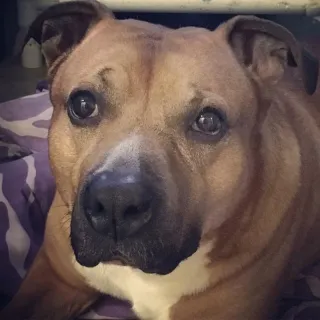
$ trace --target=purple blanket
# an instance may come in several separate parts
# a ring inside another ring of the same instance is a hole
[[[0,104],[0,262],[0,294],[1,304],[6,303],[17,290],[21,282],[32,262],[42,242],[46,215],[53,199],[55,188],[54,181],[49,167],[47,137],[49,123],[52,112],[52,108],[47,92],[45,92]],[[127,304],[109,297],[105,297],[87,314],[81,318],[88,319],[134,319]]]
[[[52,111],[47,91],[30,96],[0,104],[0,259],[0,302],[3,306],[17,290],[25,274],[33,260],[42,241],[46,216],[53,198],[55,188],[54,181],[49,168],[47,139],[48,127]],[[279,314],[276,320],[320,320],[320,264],[305,271],[285,293],[280,305]],[[134,319],[129,307],[125,303],[106,296],[83,317],[83,319]]]

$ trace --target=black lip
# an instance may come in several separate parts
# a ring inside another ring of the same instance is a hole
[[[92,256],[86,255],[76,255],[76,261],[82,266],[87,268],[91,268],[95,267],[100,263],[108,264],[114,262],[120,262],[122,266],[132,267],[133,268],[138,269],[145,273],[150,274],[166,275],[170,273],[175,270],[179,263],[176,263],[165,266],[147,268],[149,267],[142,267],[142,268],[135,264],[131,261],[123,256],[118,254],[119,255],[114,255],[110,256],[107,260],[101,260],[100,258]]]
[[[82,266],[89,268],[91,268],[95,267],[101,262],[99,258],[97,257],[86,255],[79,255],[75,254],[76,261]]]
[[[169,267],[155,268],[148,268],[141,270],[145,273],[149,274],[153,274],[162,275],[162,276],[167,275],[174,271],[177,268],[178,264],[177,265],[173,265]]]
[[[110,258],[107,259],[107,261],[102,261],[105,263],[109,263],[112,261],[116,261],[120,262],[124,266],[126,266],[140,270],[145,273],[150,274],[166,275],[174,271],[181,261],[172,261],[169,263],[165,263],[161,262],[155,265],[149,266],[146,265],[144,266],[139,265],[134,262],[120,252],[116,252],[118,253],[113,253]]]

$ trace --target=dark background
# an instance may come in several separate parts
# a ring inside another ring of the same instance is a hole
[[[190,25],[195,26],[205,27],[213,30],[218,24],[233,16],[229,14],[215,14],[193,13],[173,13],[123,12],[119,12],[115,14],[120,18],[135,18],[152,22],[166,25],[173,28]],[[0,0],[0,61],[11,55],[18,30],[17,4],[15,0]],[[313,23],[313,18],[301,15],[283,14],[281,15],[260,15],[263,17],[278,21],[286,26],[298,36],[308,33],[308,34],[317,32],[320,35],[319,27],[320,23]]]

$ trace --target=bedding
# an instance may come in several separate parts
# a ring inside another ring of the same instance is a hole
[[[55,190],[54,181],[49,168],[47,138],[49,121],[52,113],[52,109],[45,81],[41,82],[37,89],[39,93],[0,104],[0,262],[0,307],[7,303],[18,289],[21,282],[32,262],[42,242],[46,215],[52,201]],[[273,320],[320,320],[320,263],[305,270],[285,292],[279,306],[279,312]],[[82,319],[135,319],[127,303],[105,296],[82,317]]]

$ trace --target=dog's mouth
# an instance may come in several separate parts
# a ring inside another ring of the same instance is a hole
[[[110,261],[106,262],[103,262],[101,263],[113,265],[125,266],[129,266],[134,267],[134,266],[131,261],[127,258],[121,255],[115,255],[117,256],[113,256]]]
[[[178,261],[172,261],[176,259],[169,259],[169,263],[165,263],[158,261],[152,268],[151,266],[145,267],[139,266],[133,261],[126,256],[119,252],[112,252],[108,257],[108,259],[102,259],[97,255],[93,253],[89,255],[90,254],[83,255],[79,254],[75,254],[76,260],[81,266],[88,268],[93,268],[100,264],[105,265],[123,266],[132,268],[139,269],[144,272],[148,273],[164,275],[169,273],[173,271],[179,263]]]
[[[129,266],[134,267],[134,264],[130,258],[118,250],[116,249],[114,250],[112,250],[107,261],[100,261],[104,264],[118,265],[125,266]]]
[[[107,260],[101,258],[101,257],[98,253],[94,252],[89,253],[81,254],[81,252],[75,252],[75,256],[76,260],[81,266],[89,268],[93,268],[100,264],[100,263],[105,264],[111,265],[126,266],[135,267],[134,263],[127,257],[121,253],[117,251],[112,251],[109,255]]]

